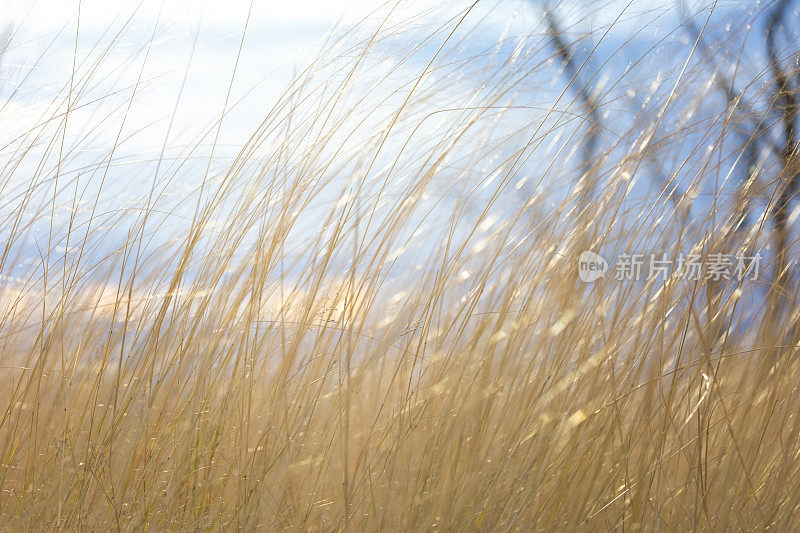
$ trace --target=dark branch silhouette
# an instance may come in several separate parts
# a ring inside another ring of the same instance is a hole
[[[771,211],[775,229],[777,249],[775,267],[775,281],[778,288],[782,288],[787,283],[787,250],[789,242],[788,230],[789,204],[797,192],[798,180],[796,157],[797,140],[795,123],[798,115],[796,96],[796,88],[791,77],[782,66],[778,54],[776,40],[776,33],[784,18],[789,0],[779,0],[768,19],[765,30],[765,37],[767,53],[771,70],[774,78],[776,105],[782,116],[784,143],[778,154],[783,165],[783,171],[777,182],[777,199]]]
[[[587,127],[584,137],[580,179],[585,183],[579,194],[579,208],[582,212],[588,203],[588,199],[592,197],[594,189],[591,176],[593,169],[593,164],[595,153],[599,138],[600,118],[598,111],[598,103],[593,93],[589,90],[588,85],[578,81],[580,70],[574,59],[574,52],[568,44],[563,39],[563,33],[550,7],[545,7],[544,12],[548,28],[547,30],[558,53],[561,58],[565,70],[571,78],[569,85],[575,89],[587,116]]]

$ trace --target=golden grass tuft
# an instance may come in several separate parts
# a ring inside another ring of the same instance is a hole
[[[740,168],[739,121],[730,103],[713,101],[713,75],[704,66],[701,49],[683,49],[686,65],[645,86],[632,70],[599,90],[592,101],[616,112],[600,126],[602,142],[581,180],[575,158],[589,114],[559,72],[559,59],[541,19],[511,54],[503,46],[466,58],[462,47],[483,31],[468,5],[418,41],[419,23],[386,17],[335,36],[271,107],[246,109],[264,116],[246,141],[221,157],[227,114],[249,104],[230,101],[190,145],[173,146],[167,133],[161,153],[138,155],[130,199],[119,202],[128,103],[147,98],[143,80],[113,95],[96,78],[115,39],[73,64],[71,78],[39,117],[4,124],[0,107],[2,203],[0,219],[0,522],[10,529],[155,530],[279,529],[351,530],[795,529],[800,521],[800,410],[795,284],[771,292],[774,243],[768,208],[754,209],[747,224],[737,229],[743,204],[769,205],[781,171],[777,162],[764,159],[745,187],[730,186]],[[607,254],[636,253],[764,253],[760,278],[689,281],[676,275],[635,282],[605,278],[587,285],[577,279],[576,256],[586,248]],[[86,133],[107,128],[115,141],[100,151]],[[108,114],[87,112],[106,100],[119,103]],[[604,39],[605,28],[584,37],[592,42]],[[397,50],[386,66],[386,42]]]

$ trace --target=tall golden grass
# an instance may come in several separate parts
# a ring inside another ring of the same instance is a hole
[[[227,115],[244,105],[231,98],[192,144],[140,155],[130,201],[119,202],[127,113],[132,101],[147,98],[145,78],[123,89],[110,115],[85,111],[113,94],[98,77],[116,40],[97,44],[84,60],[75,53],[71,78],[31,124],[8,122],[2,142],[2,253],[0,257],[0,523],[11,529],[154,530],[280,529],[351,530],[795,529],[800,521],[800,394],[795,322],[797,287],[789,280],[776,290],[771,264],[775,248],[769,208],[787,170],[767,156],[738,184],[743,148],[756,136],[740,133],[755,112],[744,101],[769,101],[771,88],[753,82],[739,101],[714,97],[720,72],[709,66],[697,35],[655,83],[647,71],[617,73],[601,87],[602,71],[616,62],[592,49],[616,24],[580,34],[568,26],[563,41],[588,43],[572,77],[540,17],[525,38],[474,54],[468,44],[488,30],[474,13],[482,6],[466,5],[435,28],[378,11],[377,22],[335,35],[274,103],[245,110],[264,118],[230,158],[221,157]],[[688,280],[677,273],[636,282],[607,277],[588,285],[577,279],[576,260],[580,252],[664,254],[764,253],[759,279]],[[590,116],[574,89],[580,82],[593,88],[601,140],[587,170],[574,160]],[[90,135],[110,125],[114,142],[98,153]],[[707,10],[695,20],[705,36]],[[658,50],[643,50],[641,64]]]

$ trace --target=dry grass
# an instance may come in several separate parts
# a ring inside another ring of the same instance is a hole
[[[713,75],[692,42],[656,85],[644,74],[617,74],[593,98],[612,113],[599,127],[602,141],[586,175],[575,185],[575,153],[589,115],[559,69],[560,58],[541,21],[511,54],[502,46],[473,55],[461,47],[483,31],[467,8],[419,40],[415,21],[387,19],[337,36],[269,109],[249,139],[228,159],[211,148],[224,145],[222,119],[209,126],[190,144],[139,156],[133,199],[118,205],[127,111],[140,85],[125,88],[109,116],[95,110],[106,44],[98,43],[36,120],[2,137],[0,284],[0,524],[13,529],[351,529],[355,530],[794,529],[800,522],[800,393],[795,328],[797,291],[792,283],[770,292],[771,204],[783,170],[776,158],[764,158],[741,186],[733,176],[741,169],[741,103],[714,99]],[[582,283],[576,278],[576,254],[584,249],[618,253],[765,253],[760,280],[692,281],[680,278]],[[111,123],[113,145],[85,160],[92,133]],[[769,91],[754,82],[746,97],[765,102]],[[591,44],[605,39],[605,27],[584,37]],[[396,49],[389,65],[382,56],[386,42]],[[743,205],[755,206],[739,229]],[[232,97],[220,117],[239,106]]]

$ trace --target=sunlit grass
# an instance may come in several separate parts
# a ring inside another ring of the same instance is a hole
[[[764,157],[739,184],[747,136],[741,128],[757,111],[711,96],[716,79],[695,36],[676,63],[645,83],[632,70],[603,80],[604,58],[592,56],[573,74],[541,20],[513,46],[464,53],[464,45],[484,31],[467,6],[420,36],[421,20],[382,19],[336,35],[273,103],[245,108],[261,122],[242,145],[227,145],[223,124],[230,113],[253,102],[231,98],[188,144],[172,145],[169,127],[159,153],[125,153],[130,103],[148,98],[144,79],[114,95],[96,75],[114,41],[97,44],[85,62],[76,53],[71,75],[53,102],[40,102],[22,118],[3,117],[27,91],[6,89],[0,108],[0,231],[0,522],[13,529],[335,529],[372,530],[793,529],[798,523],[800,452],[796,286],[789,280],[775,290],[775,247],[770,208],[783,167]],[[578,280],[576,260],[581,250],[596,250],[611,259],[623,253],[688,254],[764,254],[758,277],[692,281],[676,274],[633,282],[608,276],[588,285]],[[582,162],[580,149],[588,121],[600,120],[597,150]],[[607,37],[606,27],[569,41],[595,43]],[[770,93],[759,84],[745,96],[760,103]],[[574,87],[581,82],[595,88],[583,104]]]

